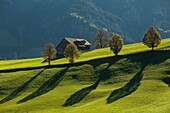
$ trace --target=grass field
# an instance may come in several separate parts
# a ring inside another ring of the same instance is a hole
[[[42,58],[35,58],[31,59],[26,59],[16,60],[0,61],[0,70],[9,69],[17,68],[30,67],[43,66],[48,64],[46,63],[42,63],[44,59]],[[100,49],[94,50],[87,52],[83,53],[77,61],[76,59],[76,62],[80,62],[95,59],[107,57],[114,56],[114,55],[110,50],[109,48],[103,48],[105,49]],[[141,43],[138,43],[134,44],[124,45],[123,49],[120,51],[119,55],[123,55],[130,54],[143,51],[147,51],[151,50],[151,49]],[[156,49],[165,48],[170,46],[170,38],[162,40],[161,46],[160,44]],[[53,61],[52,60],[52,65],[59,64],[63,64],[68,63],[68,60],[64,58],[60,59],[57,60]]]
[[[170,87],[163,80],[169,81],[170,75],[170,50],[166,51],[146,52],[150,50],[141,43],[135,44],[125,45],[118,57],[114,57],[113,53],[108,48],[90,51],[82,54],[80,58],[76,62],[90,61],[83,64],[71,67],[53,68],[41,69],[4,73],[0,73],[0,113],[92,113],[96,112],[103,113],[169,113],[170,109]],[[5,61],[0,61],[1,70],[28,67],[32,67],[47,65],[47,63],[40,63],[44,60],[41,58],[37,58],[33,59],[29,59]],[[170,45],[170,39],[164,39],[158,49],[168,49]],[[53,65],[67,63],[67,60],[63,58],[52,62]],[[69,106],[62,106],[67,102]]]

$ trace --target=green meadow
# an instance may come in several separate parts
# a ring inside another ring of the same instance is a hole
[[[107,48],[94,50],[82,53],[80,58],[75,63],[73,66],[67,65],[69,60],[63,58],[52,61],[53,68],[45,67],[47,63],[42,63],[44,58],[39,58],[15,60],[0,61],[0,71],[5,70],[7,71],[0,74],[0,113],[96,113],[94,112],[103,113],[169,113],[170,109],[170,39],[164,39],[159,47],[154,52],[150,51],[151,49],[141,43],[125,45],[118,56],[116,56]],[[42,67],[38,69],[24,70],[31,67]],[[22,69],[19,71],[7,72],[12,69]],[[65,64],[61,67],[56,66],[61,64]]]

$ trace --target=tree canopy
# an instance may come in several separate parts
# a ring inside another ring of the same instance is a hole
[[[78,49],[76,45],[74,44],[68,44],[64,52],[64,56],[68,59],[69,59],[70,64],[71,63],[74,63],[75,59],[79,58],[80,57]]]
[[[48,43],[47,45],[46,43],[43,53],[43,58],[48,61],[48,65],[50,66],[51,64],[51,60],[56,57],[56,53],[57,53],[55,48],[53,44],[52,43]]]
[[[146,32],[144,35],[143,39],[143,43],[149,47],[150,49],[151,47],[153,52],[155,46],[156,48],[161,42],[161,38],[160,33],[156,30],[154,26],[151,26]]]
[[[111,52],[112,50],[115,55],[119,55],[118,54],[122,48],[123,46],[123,40],[121,36],[117,34],[114,34],[109,42],[109,45]]]

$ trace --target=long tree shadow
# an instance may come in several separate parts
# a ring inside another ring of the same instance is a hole
[[[21,93],[22,92],[27,89],[27,88],[32,81],[38,77],[41,73],[45,71],[45,69],[44,69],[41,71],[36,75],[23,84],[15,90],[9,95],[3,99],[1,101],[0,99],[0,104],[4,103],[13,99],[20,95]]]
[[[107,65],[106,70],[112,65],[114,64],[123,58],[125,57],[119,56],[111,56],[113,57],[103,58],[98,59],[94,60],[88,61],[84,64],[88,64],[93,66],[93,68],[95,68],[101,65],[101,64],[108,63],[108,67]]]
[[[143,64],[144,65],[148,65],[152,64],[153,65],[160,64],[160,63],[165,61],[166,60],[170,58],[170,51],[168,50],[156,50],[158,51],[154,50],[156,51],[151,51],[136,53],[128,55],[125,55],[127,59],[132,61],[133,62],[138,62]]]
[[[164,83],[165,82],[170,88],[170,77],[167,77],[162,79]]]
[[[97,88],[100,82],[101,81],[102,81],[106,80],[110,78],[110,74],[109,76],[110,71],[108,70],[111,65],[112,65],[121,59],[120,57],[114,57],[116,58],[111,60],[110,57],[108,61],[108,59],[102,59],[97,62],[95,61],[86,62],[86,64],[89,64],[93,66],[93,68],[95,68],[100,65],[104,63],[108,63],[107,67],[103,70],[100,70],[96,73],[99,73],[98,80],[92,85],[88,87],[82,89],[78,91],[73,94],[67,99],[63,105],[64,106],[70,106],[80,102],[81,101],[91,92]]]
[[[39,89],[34,92],[21,100],[16,103],[19,103],[17,104],[22,103],[35,98],[44,94],[47,93],[55,88],[60,82],[63,78],[68,69],[68,67],[64,69],[57,73],[51,78],[43,84],[42,85]]]
[[[99,78],[94,84],[88,87],[82,89],[78,91],[69,97],[63,105],[64,106],[70,106],[80,102],[82,100],[86,97],[89,93],[97,88],[99,83],[101,79]]]
[[[163,74],[166,75],[166,76],[162,78],[162,81],[168,85],[170,88],[170,70],[166,70],[168,71],[164,71]]]
[[[34,67],[20,68],[10,69],[0,70],[0,73],[7,73],[19,71],[24,71],[37,69],[52,68],[61,68],[73,66],[80,66],[86,64],[92,64],[94,67],[99,65],[103,63],[112,62],[125,58],[129,59],[143,63],[150,63],[157,64],[169,58],[170,58],[170,50],[158,50],[154,51],[148,51],[133,53],[124,55],[107,57],[103,58],[99,58],[91,60],[79,62],[73,64],[67,63],[69,64],[60,64],[48,66],[40,66]]]
[[[140,81],[141,81],[143,77],[143,73],[142,73],[145,67],[144,65],[141,70],[128,82],[125,86],[119,89],[113,91],[109,97],[107,99],[107,103],[111,103],[115,101],[128,95],[137,90],[137,89],[140,85]]]

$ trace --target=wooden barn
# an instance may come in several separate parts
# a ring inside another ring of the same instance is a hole
[[[78,38],[64,38],[59,44],[56,48],[57,52],[57,54],[61,55],[64,54],[64,51],[67,45],[70,44],[75,44],[76,45],[78,49],[83,51],[84,50],[90,50],[91,42],[90,44],[87,40]]]

